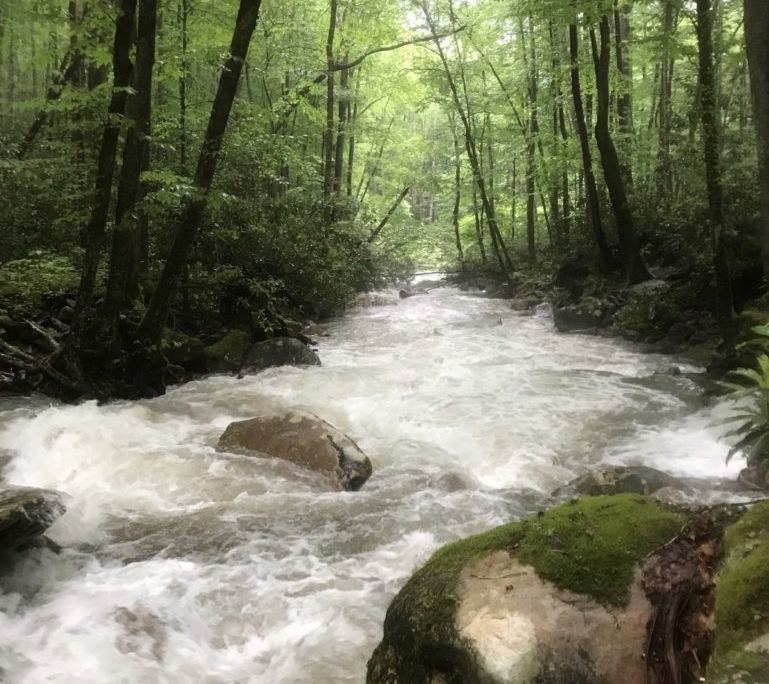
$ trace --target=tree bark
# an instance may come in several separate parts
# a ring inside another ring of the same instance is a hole
[[[185,203],[177,224],[172,248],[161,275],[160,280],[138,329],[138,336],[151,344],[158,344],[169,312],[171,299],[176,293],[206,207],[209,193],[216,169],[229,117],[250,42],[258,19],[261,0],[240,0],[236,23],[228,55],[220,74],[218,86],[192,184],[192,193]]]
[[[113,90],[102,138],[98,161],[93,204],[91,215],[85,231],[85,255],[75,309],[76,313],[73,328],[76,347],[82,342],[81,336],[87,324],[94,293],[98,268],[100,264],[112,191],[112,182],[115,169],[115,160],[122,119],[126,105],[133,66],[130,59],[130,54],[136,11],[136,0],[121,0],[118,10],[113,50]]]
[[[323,140],[323,195],[328,202],[333,194],[334,178],[334,155],[335,107],[335,76],[334,43],[337,20],[338,0],[330,0],[330,15],[326,46],[327,75],[326,80],[327,91],[326,96],[326,122]]]
[[[452,224],[454,229],[457,252],[460,264],[460,270],[464,271],[466,267],[461,237],[459,218],[461,199],[461,159],[456,119],[455,116],[450,116],[450,125],[452,133],[454,156],[455,171],[454,176],[454,201],[452,209]]]
[[[769,14],[765,0],[744,0],[745,26],[745,38],[753,106],[753,115],[757,139],[761,216],[761,240],[765,281],[769,284]]]
[[[571,86],[577,131],[580,143],[586,199],[596,242],[602,262],[607,270],[611,271],[617,269],[617,263],[610,251],[603,227],[597,185],[594,173],[587,125],[582,100],[581,82],[579,71],[579,47],[578,28],[576,24],[571,24],[569,28],[571,68]]]
[[[630,5],[625,5],[620,9],[616,4],[619,0],[615,0],[614,20],[615,30],[615,46],[616,64],[621,83],[617,99],[618,128],[621,138],[621,146],[623,153],[621,160],[621,168],[626,186],[631,188],[633,180],[632,165],[630,159],[630,151],[634,132],[633,119],[632,69],[626,53],[625,47],[630,35]]]
[[[659,70],[659,105],[658,109],[659,127],[659,141],[657,165],[657,187],[660,198],[663,202],[669,202],[673,189],[673,182],[671,148],[672,89],[675,64],[675,59],[672,55],[671,44],[677,19],[673,0],[665,0],[665,5],[663,23],[663,48]]]
[[[369,236],[367,241],[370,245],[376,239],[388,222],[410,190],[410,187],[406,186],[399,194],[388,210],[383,218]]]
[[[590,30],[595,69],[597,93],[597,107],[595,133],[604,172],[604,178],[609,192],[622,254],[628,284],[636,284],[651,278],[641,256],[638,240],[634,227],[619,158],[609,128],[609,101],[610,31],[609,18],[604,14],[600,24],[600,50],[596,44],[594,28]]]
[[[123,161],[118,189],[115,220],[104,310],[105,323],[113,327],[116,323],[121,309],[137,297],[141,255],[140,218],[137,213],[142,194],[140,176],[149,166],[149,145],[151,122],[153,68],[155,60],[156,27],[158,0],[139,0],[137,42],[132,94],[128,104],[129,127],[126,136],[123,153]]]
[[[697,27],[696,27],[699,50],[699,80],[701,95],[701,115],[708,201],[708,210],[716,283],[716,310],[727,355],[732,354],[735,346],[735,336],[731,282],[724,235],[723,193],[721,178],[720,139],[713,45],[713,11],[710,0],[696,0]]]

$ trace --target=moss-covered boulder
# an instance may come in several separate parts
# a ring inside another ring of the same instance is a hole
[[[236,329],[231,331],[215,344],[205,347],[204,351],[208,371],[215,373],[237,372],[241,368],[246,355],[252,344],[252,339],[249,333],[243,330]]]
[[[302,341],[294,338],[286,337],[278,337],[256,343],[248,350],[241,368],[242,373],[251,373],[271,367],[282,366],[320,366],[321,362],[318,354]]]
[[[202,342],[179,331],[165,328],[161,342],[161,351],[170,364],[177,365],[189,370],[201,370],[204,366],[205,348]]]
[[[525,521],[512,523],[441,548],[405,585],[388,608],[383,639],[368,663],[367,684],[642,684],[646,677],[647,626],[654,610],[641,587],[640,560],[673,537],[683,524],[680,516],[639,495],[591,496],[556,508]]]
[[[726,554],[716,591],[716,642],[714,654],[708,669],[708,681],[716,684],[749,683],[762,684],[769,681],[769,502],[762,502],[753,506],[740,521],[727,529],[724,540]]]

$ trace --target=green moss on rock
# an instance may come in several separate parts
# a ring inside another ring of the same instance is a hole
[[[655,502],[640,495],[618,495],[582,498],[523,521],[511,523],[448,545],[438,550],[423,567],[412,576],[390,605],[385,622],[385,636],[369,664],[369,682],[397,681],[402,684],[428,682],[429,663],[452,662],[452,671],[471,681],[474,666],[457,636],[454,618],[459,604],[459,578],[465,567],[495,552],[507,550],[525,564],[533,566],[539,576],[564,589],[586,595],[603,604],[620,605],[627,602],[635,568],[641,559],[671,538],[683,524],[682,517],[664,509]]]
[[[176,365],[185,366],[198,360],[203,358],[204,354],[204,346],[202,342],[179,331],[166,328],[163,333],[160,346],[160,350],[170,363]]]
[[[726,558],[716,591],[716,648],[708,673],[717,681],[729,681],[729,673],[741,672],[759,676],[761,681],[766,681],[769,676],[769,501],[754,505],[740,521],[728,529],[724,539]]]
[[[517,552],[519,560],[534,567],[538,575],[561,588],[589,596],[601,604],[623,605],[627,602],[635,567],[642,558],[672,537],[684,523],[680,516],[664,509],[649,499],[638,495],[585,497],[569,504],[554,508],[540,516],[523,522],[523,533]]]
[[[205,355],[207,362],[208,370],[214,372],[223,372],[239,370],[247,353],[252,344],[251,335],[243,330],[236,329],[231,331],[224,337],[216,343],[205,348]]]

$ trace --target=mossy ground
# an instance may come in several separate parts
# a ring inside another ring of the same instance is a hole
[[[683,524],[681,516],[664,509],[651,500],[639,495],[584,497],[523,521],[511,523],[448,545],[437,551],[427,563],[414,574],[391,604],[385,625],[385,640],[396,647],[398,653],[415,663],[424,661],[426,652],[458,641],[453,621],[458,605],[458,581],[464,567],[496,551],[507,550],[525,564],[533,566],[539,575],[559,587],[589,596],[602,604],[621,605],[627,601],[635,568],[643,557],[673,537]]]
[[[769,502],[757,504],[737,523],[728,529],[725,536],[726,559],[720,576],[716,594],[716,648],[708,673],[716,678],[735,670],[769,677],[769,652],[744,651],[745,646],[757,638],[769,632]]]

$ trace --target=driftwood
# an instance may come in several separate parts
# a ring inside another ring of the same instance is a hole
[[[69,327],[57,319],[50,319],[51,329],[42,323],[25,317],[15,322],[27,326],[31,339],[27,341],[16,339],[11,331],[0,329],[0,390],[25,392],[40,389],[43,384],[53,382],[63,390],[69,392],[78,392],[79,388],[66,374],[57,369],[55,365],[63,350],[63,337],[69,332]]]

